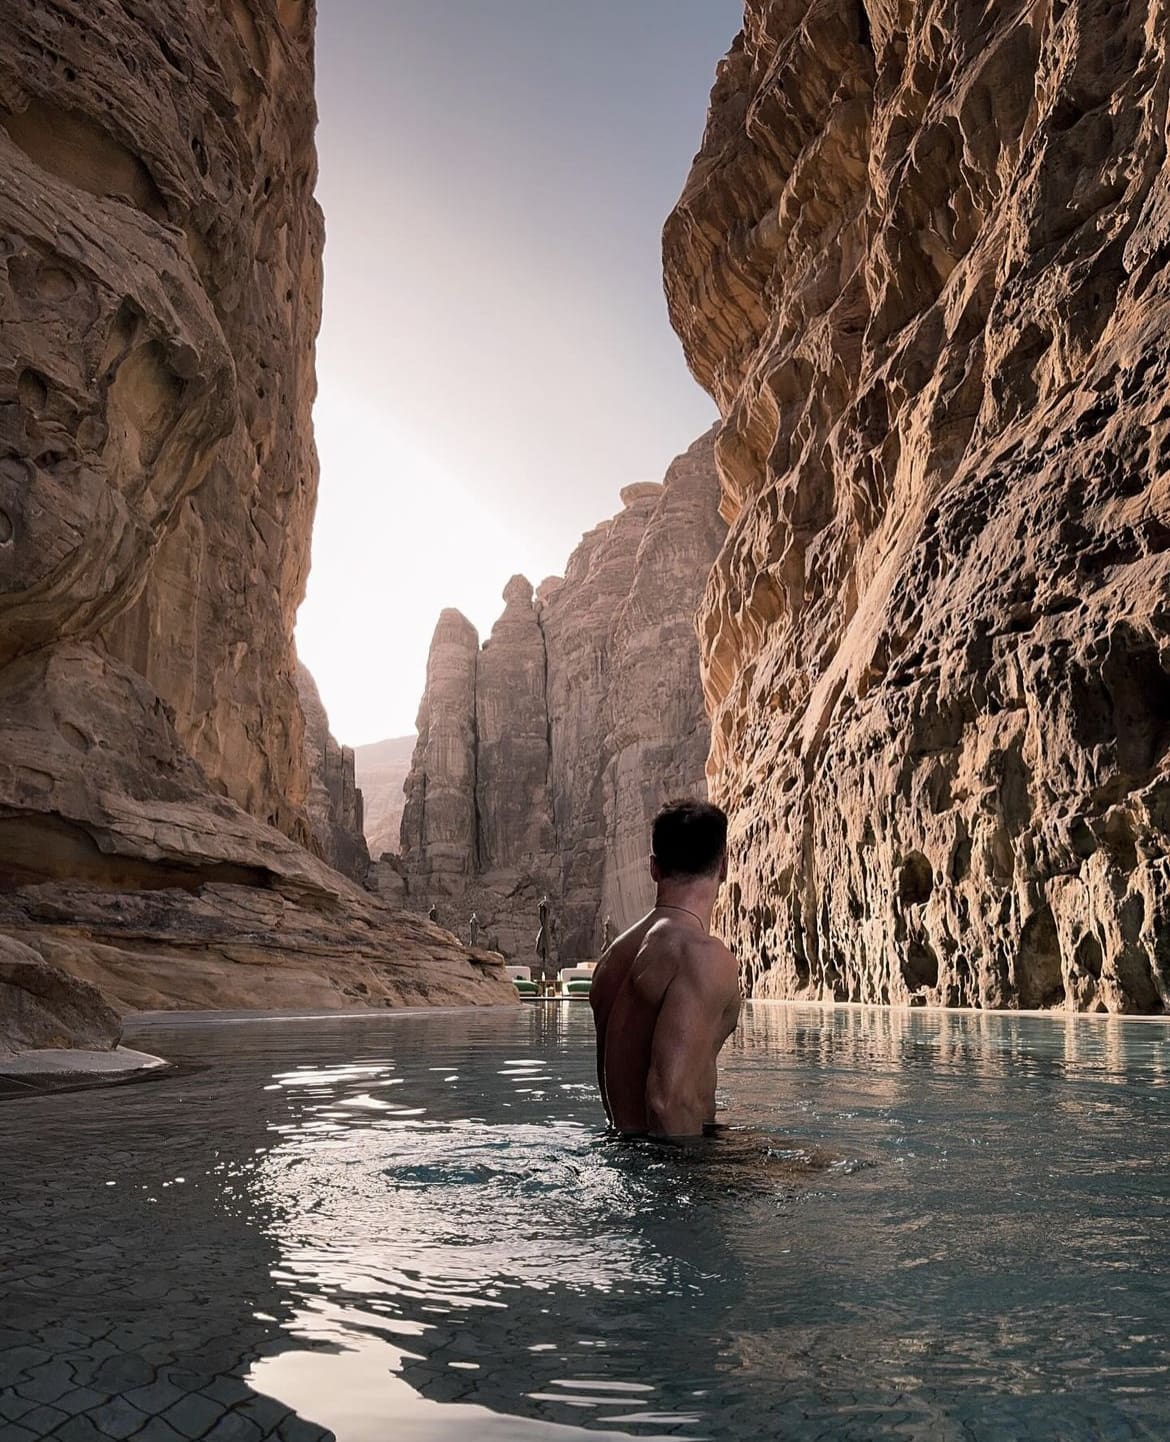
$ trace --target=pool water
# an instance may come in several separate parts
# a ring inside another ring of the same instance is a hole
[[[1170,1437],[1170,1028],[1150,1022],[749,1005],[721,1072],[729,1136],[683,1152],[608,1140],[599,1124],[589,1008],[567,1003],[510,1010],[231,1023],[182,1021],[135,1032],[133,1042],[179,1061],[179,1072],[137,1084],[0,1104],[0,1442],[42,1437],[245,1442],[451,1442],[612,1436],[753,1439],[940,1439],[985,1442]]]

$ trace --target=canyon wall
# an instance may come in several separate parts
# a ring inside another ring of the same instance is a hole
[[[360,746],[354,749],[356,783],[363,796],[364,831],[370,856],[376,861],[385,852],[397,852],[400,842],[401,819],[405,803],[404,788],[417,738],[413,735]]]
[[[297,662],[298,697],[304,721],[304,738],[308,786],[305,802],[311,832],[310,849],[351,880],[364,884],[369,866],[370,856],[364,833],[364,797],[356,782],[354,749],[339,744],[331,733],[326,712],[313,677],[303,663]]]
[[[474,911],[486,937],[519,962],[533,962],[539,899],[547,892],[558,928],[554,953],[561,965],[597,958],[607,915],[616,933],[648,909],[653,893],[647,870],[649,821],[663,801],[676,794],[703,794],[708,732],[699,679],[694,609],[724,530],[717,512],[718,489],[710,434],[672,464],[664,482],[632,485],[622,491],[623,510],[588,533],[569,559],[564,577],[547,579],[536,591],[524,577],[513,577],[504,591],[505,609],[481,649],[475,629],[456,610],[442,613],[432,644],[403,816],[401,862],[377,883],[395,896],[404,877],[410,907],[425,910],[434,903],[441,922],[465,934]]]
[[[1170,8],[1165,1],[1017,0],[991,6],[937,0],[747,0],[744,31],[719,70],[702,148],[663,239],[668,301],[692,370],[718,403],[722,513],[730,528],[700,609],[703,680],[713,728],[708,783],[732,816],[732,873],[718,920],[754,994],[942,1004],[1161,1012],[1170,1000],[1170,243]]]
[[[322,226],[314,190],[313,7],[301,0],[127,6],[67,0],[52,5],[0,2],[0,917],[18,945],[98,985],[119,1004],[344,1005],[367,994],[381,999],[505,995],[439,932],[393,914],[306,852],[308,769],[291,628],[304,585],[317,477],[310,416],[321,283]]]

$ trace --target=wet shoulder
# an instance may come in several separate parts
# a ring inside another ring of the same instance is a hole
[[[674,922],[660,919],[647,928],[633,961],[631,972],[631,980],[637,991],[647,1000],[658,1000],[667,985],[686,967],[688,954],[686,929]]]
[[[680,970],[704,990],[722,993],[738,990],[738,966],[735,957],[719,938],[708,936],[691,936],[686,939],[684,952],[680,962]]]
[[[618,937],[600,958],[594,974],[591,996],[595,998],[609,998],[619,989],[625,981],[637,956],[647,927],[644,923],[639,923]]]

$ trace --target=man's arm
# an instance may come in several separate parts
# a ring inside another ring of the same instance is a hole
[[[717,1055],[730,1030],[727,1025],[728,1010],[738,998],[738,975],[733,957],[721,943],[711,942],[695,950],[681,966],[664,995],[655,1026],[646,1089],[646,1106],[650,1135],[660,1138],[682,1139],[702,1136],[704,1124],[712,1121]]]
[[[605,1036],[609,1007],[603,1003],[603,999],[596,989],[596,977],[589,996],[596,1032],[596,1065],[598,1086],[604,1110],[608,1121],[612,1124],[613,1119],[606,1088],[605,1069]]]

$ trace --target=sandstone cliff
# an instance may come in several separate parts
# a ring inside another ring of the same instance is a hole
[[[397,852],[400,842],[401,820],[405,802],[404,789],[416,740],[415,735],[355,747],[355,779],[363,798],[364,830],[371,858],[376,859],[386,852]]]
[[[703,794],[708,734],[700,686],[693,611],[724,530],[717,513],[717,484],[709,435],[672,464],[664,483],[629,486],[622,492],[623,510],[588,534],[570,557],[564,577],[545,580],[536,595],[526,578],[515,576],[504,591],[505,609],[481,650],[475,630],[458,612],[444,612],[434,635],[403,819],[401,864],[378,875],[378,888],[397,898],[404,878],[410,906],[423,910],[434,902],[441,921],[465,934],[471,911],[511,957],[532,962],[539,898],[547,891],[558,923],[558,959],[565,964],[597,956],[606,914],[618,930],[646,910],[652,894],[646,863],[649,818],[670,794]]]
[[[441,887],[447,879],[455,887],[475,872],[478,843],[475,810],[476,762],[476,669],[479,644],[476,629],[455,609],[442,611],[432,639],[428,660],[425,689],[417,720],[418,738],[406,785],[401,837],[403,852],[412,856],[412,868],[422,882],[432,880]]]
[[[302,663],[297,664],[298,696],[304,720],[305,747],[308,777],[308,790],[305,803],[311,830],[311,849],[337,870],[359,883],[364,883],[370,859],[364,833],[363,795],[356,783],[354,749],[340,745],[330,732],[327,714],[312,675]]]
[[[349,956],[379,973],[371,994],[419,996],[428,986],[414,974],[434,961],[433,991],[503,997],[440,932],[395,917],[301,849],[310,839],[303,718],[296,694],[292,626],[306,571],[317,474],[310,422],[323,229],[313,195],[312,6],[288,0],[216,5],[25,4],[0,0],[0,839],[0,926],[34,951],[98,983],[124,1005],[145,991],[159,1004],[232,1004],[262,996],[277,1005],[345,1003],[356,991]]]
[[[617,616],[611,642],[601,781],[601,812],[606,821],[601,877],[601,913],[626,922],[644,914],[653,900],[653,887],[647,872],[648,824],[664,799],[675,795],[706,795],[705,765],[711,734],[700,688],[696,683],[695,590],[680,604],[682,578],[689,575],[701,588],[726,530],[713,508],[711,439],[707,438],[675,461],[637,552],[628,595]]]
[[[1160,1011],[1170,1000],[1170,370],[1164,336],[1170,320],[1170,11],[1165,4],[912,4],[889,0],[747,1],[744,31],[720,69],[702,149],[663,239],[669,307],[694,372],[719,403],[722,513],[731,526],[700,611],[704,682],[714,727],[708,781],[732,814],[732,877],[720,922],[756,995],[831,996],[870,1001]]]

